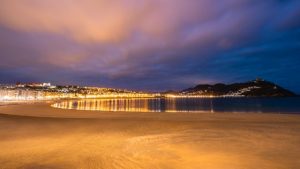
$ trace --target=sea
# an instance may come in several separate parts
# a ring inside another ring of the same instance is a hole
[[[98,111],[125,112],[146,112],[169,113],[271,113],[294,114],[300,114],[300,97],[276,97],[272,98],[250,97],[243,97],[239,98],[129,98],[99,99],[94,99],[72,100],[59,102],[52,105],[53,107],[67,109]]]

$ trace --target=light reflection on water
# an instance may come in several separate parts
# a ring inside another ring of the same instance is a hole
[[[203,111],[213,111],[213,109],[207,107],[206,103],[202,103],[203,105],[196,103],[197,99],[193,99],[189,100],[189,104],[186,105],[186,103],[179,99],[171,98],[166,99],[160,98],[134,98],[130,99],[122,98],[118,98],[116,99],[96,99],[76,100],[66,101],[54,104],[53,107],[65,109],[87,110],[96,111],[110,111],[145,112],[191,112],[198,111],[196,112]],[[203,108],[199,109],[199,106]],[[204,99],[200,101],[205,101]]]
[[[53,107],[65,109],[87,110],[96,111],[108,111],[143,112],[253,112],[266,113],[270,112],[275,113],[300,113],[300,98],[147,98],[149,99],[143,98],[139,99],[135,98],[130,99],[128,98],[118,98],[116,99],[97,99],[75,100],[66,101],[54,104]]]

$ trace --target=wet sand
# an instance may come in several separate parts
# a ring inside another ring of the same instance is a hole
[[[0,106],[0,169],[7,169],[69,169],[73,168],[84,169],[296,169],[300,168],[300,115],[260,114],[206,113],[202,114],[170,113],[99,112],[56,109],[49,106],[49,103],[36,103],[32,104]]]

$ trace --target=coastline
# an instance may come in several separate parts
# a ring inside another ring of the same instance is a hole
[[[57,109],[50,106],[54,101],[40,103],[0,106],[0,149],[0,164],[3,169],[20,168],[26,169],[41,168],[61,169],[66,168],[97,168],[114,169],[125,168],[140,169],[165,168],[180,169],[200,168],[209,169],[230,169],[235,168],[252,169],[256,168],[273,169],[300,168],[300,163],[298,159],[300,155],[300,116],[291,114],[228,113],[145,113],[123,112],[103,112]]]
[[[289,117],[299,116],[299,114],[297,113],[284,114],[280,113],[268,113],[246,112],[220,112],[202,111],[198,113],[192,112],[148,112],[112,111],[83,110],[71,109],[58,108],[53,106],[52,105],[58,102],[62,102],[66,100],[64,99],[62,100],[50,100],[44,101],[22,102],[18,102],[0,106],[0,114],[12,115],[19,116],[42,117],[63,118],[101,118],[109,116],[116,117],[122,117],[124,116],[129,118],[133,117],[148,118],[154,117],[153,118],[159,117],[172,118],[172,116],[184,117],[205,115],[208,116],[233,117],[237,116],[252,117],[250,116],[264,117],[268,116]]]

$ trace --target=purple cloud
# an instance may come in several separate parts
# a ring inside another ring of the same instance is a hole
[[[291,60],[295,63],[300,59],[294,59],[299,51],[299,16],[300,3],[295,0],[269,0],[265,1],[253,0],[230,0],[226,1],[218,0],[185,0],[148,0],[116,0],[112,1],[104,0],[71,1],[65,0],[60,1],[10,0],[3,0],[0,7],[0,30],[1,82],[19,81],[20,77],[41,81],[50,81],[58,83],[72,83],[105,86],[160,90],[172,88],[177,89],[203,82],[226,82],[251,78],[261,75],[274,79],[283,79],[278,82],[296,89],[294,82],[286,82],[288,79],[281,78],[282,72],[291,74],[293,63],[289,63],[290,69],[286,69],[281,66],[272,67],[271,63],[276,62],[281,57],[291,58],[283,61],[285,62]],[[261,63],[266,64],[266,71],[256,65]],[[253,66],[245,67],[241,66],[248,61]],[[277,54],[276,48],[279,48],[286,53]],[[242,52],[251,52],[247,56]],[[265,53],[271,57],[264,57]],[[270,62],[273,58],[274,62]]]

